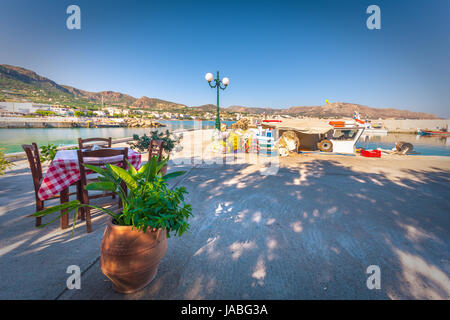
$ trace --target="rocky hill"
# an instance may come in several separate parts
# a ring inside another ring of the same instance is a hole
[[[317,117],[325,118],[344,117],[353,117],[354,111],[360,112],[361,117],[371,119],[387,118],[406,119],[438,119],[440,118],[432,114],[419,112],[414,112],[406,110],[400,110],[392,108],[387,109],[373,108],[366,106],[357,104],[341,102],[337,102],[319,106],[296,106],[284,109],[258,108],[239,106],[231,106],[223,110],[235,112],[257,114],[278,115],[282,114],[294,116]]]
[[[180,104],[172,102],[144,96],[134,101],[131,106],[132,108],[156,110],[171,111],[183,110],[183,109],[187,108],[187,106]]]
[[[78,107],[99,106],[102,102],[106,105],[165,111],[180,112],[189,110],[203,112],[216,112],[216,106],[212,104],[190,107],[182,104],[144,96],[138,99],[123,93],[111,91],[91,92],[60,84],[39,75],[32,71],[19,67],[2,64],[0,70],[0,101],[3,95],[8,96],[12,91],[15,96],[35,102],[56,103]],[[259,108],[240,106],[230,106],[226,108],[221,108],[221,111],[257,114],[285,114],[297,116],[320,117],[352,117],[355,110],[364,118],[374,119],[383,118],[410,119],[439,119],[439,117],[428,113],[416,112],[391,108],[387,109],[372,108],[363,105],[341,102],[337,102],[320,106],[296,106],[284,109]]]
[[[216,105],[211,104],[208,104],[204,105],[191,107],[189,108],[196,111],[207,112],[216,112]],[[224,108],[220,107],[221,112],[222,111],[228,108]]]
[[[233,112],[247,113],[260,114],[266,113],[267,114],[274,114],[278,112],[279,110],[280,109],[262,108],[255,108],[257,107],[251,108],[243,106],[229,106],[227,109],[228,111]]]
[[[95,101],[101,103],[103,98],[103,104],[112,104],[117,105],[128,106],[133,104],[137,99],[129,95],[118,92],[111,91],[91,92],[82,90],[68,86],[63,85],[64,89],[65,88],[76,97],[90,100]]]
[[[312,117],[352,117],[355,111],[359,112],[361,117],[371,119],[387,118],[406,119],[438,119],[440,118],[432,114],[419,112],[414,112],[406,110],[400,110],[392,108],[385,109],[375,108],[357,104],[341,102],[335,102],[337,103],[332,103],[321,106],[305,106],[291,107],[287,109],[276,111],[277,114],[284,113],[284,114],[297,115]]]
[[[135,102],[137,98],[121,93],[112,91],[92,92],[82,90],[69,86],[59,84],[47,78],[41,76],[30,70],[19,67],[7,65],[0,65],[0,89],[15,92],[20,96],[26,99],[37,102],[59,102],[63,104],[91,104],[98,105],[102,103],[102,98],[105,105],[128,106]]]
[[[49,91],[55,93],[68,94],[69,92],[67,89],[59,85],[53,81],[47,78],[41,76],[30,70],[14,66],[6,65],[0,65],[0,87],[3,89],[18,89],[41,90]]]

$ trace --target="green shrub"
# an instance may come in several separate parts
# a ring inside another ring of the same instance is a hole
[[[44,110],[38,110],[33,113],[39,116],[54,116],[58,114],[52,111]]]
[[[179,142],[181,138],[179,137],[176,138],[172,136],[169,130],[164,131],[166,132],[151,131],[149,137],[145,134],[140,137],[136,134],[133,135],[133,140],[137,142],[131,144],[131,148],[143,152],[148,151],[149,146],[151,140],[160,140],[164,141],[164,150],[169,154],[175,147]]]
[[[58,146],[57,146],[53,144],[49,144],[40,147],[40,161],[43,163],[47,161],[49,162],[53,161],[53,160],[56,155]]]
[[[4,154],[3,149],[0,149],[0,175],[4,175],[4,174],[6,170],[7,169],[13,166],[13,164],[6,159]]]

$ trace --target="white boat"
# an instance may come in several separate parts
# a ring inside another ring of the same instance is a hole
[[[388,131],[388,130],[382,127],[382,123],[380,123],[373,125],[370,120],[361,120],[358,112],[354,111],[354,116],[353,123],[356,125],[360,125],[365,127],[364,134],[365,135],[379,135],[383,136],[387,135]]]
[[[386,136],[388,134],[388,130],[387,129],[379,128],[366,128],[364,131],[363,135],[375,135]]]
[[[301,149],[314,151],[318,149],[325,152],[342,153],[355,154],[356,144],[366,127],[352,121],[332,121],[316,119],[290,119],[284,120],[280,123],[268,123],[262,125],[273,129],[273,136],[276,141],[285,131],[294,131],[299,139]]]
[[[356,144],[362,135],[365,131],[365,127],[361,126],[356,126],[352,127],[346,126],[341,128],[335,127],[333,131],[332,135],[329,139],[332,143],[332,152],[337,153],[351,153],[349,154],[355,153],[356,149]]]

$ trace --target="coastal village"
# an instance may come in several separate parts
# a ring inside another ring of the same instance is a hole
[[[37,118],[42,117],[51,117],[55,118],[60,117],[63,122],[65,118],[70,120],[79,119],[83,123],[85,119],[90,118],[95,122],[103,123],[107,119],[113,119],[108,122],[124,122],[123,119],[128,119],[132,118],[136,119],[157,120],[215,120],[215,115],[211,112],[201,112],[200,116],[191,115],[187,113],[183,113],[164,111],[156,111],[141,109],[135,109],[119,107],[102,107],[98,110],[78,109],[72,107],[56,105],[35,103],[26,101],[19,102],[15,101],[0,101],[0,117],[8,117],[10,121],[11,118],[24,116]],[[232,121],[237,120],[241,117],[240,113],[226,118],[221,118],[225,121]]]
[[[111,91],[91,92],[59,84],[30,70],[10,65],[0,65],[0,128],[51,127],[159,127],[158,120],[177,120],[216,121],[216,105],[191,106],[159,99],[146,97],[136,98],[123,93]],[[362,120],[366,120],[373,127],[382,127],[390,132],[405,132],[416,133],[417,129],[434,130],[446,127],[446,120],[428,113],[391,109],[380,109],[349,103],[339,102],[329,103],[327,99],[325,104],[321,106],[313,106],[293,107],[282,109],[273,109],[261,107],[230,106],[225,108],[220,106],[220,121],[237,121],[243,118],[249,119],[253,124],[269,119],[313,119],[350,120],[354,118],[354,112],[358,112]]]

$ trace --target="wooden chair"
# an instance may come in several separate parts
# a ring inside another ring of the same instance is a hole
[[[105,143],[100,144],[100,146],[108,148],[111,148],[112,144],[112,139],[111,137],[107,138],[102,138],[98,137],[100,138],[88,138],[86,139],[78,138],[78,141],[79,149],[91,150],[93,146],[94,145],[85,145],[85,143],[93,142],[96,141],[100,141]],[[113,193],[112,198],[115,199],[115,194],[114,195]]]
[[[158,156],[158,161],[161,161],[162,159],[162,153],[164,150],[164,141],[162,140],[151,140],[149,145],[149,149],[148,162],[154,156]]]
[[[151,140],[149,146],[148,162],[152,157],[156,156],[158,157],[158,161],[159,163],[162,159],[162,154],[164,150],[164,144],[165,144],[163,140]],[[164,176],[167,172],[167,163],[165,166],[161,168],[159,172]]]
[[[82,151],[81,149],[77,151],[80,171],[80,201],[84,204],[89,204],[89,200],[104,197],[116,195],[112,192],[107,192],[90,196],[86,187],[90,182],[99,181],[96,177],[89,179],[88,170],[83,164],[86,164],[103,167],[107,163],[121,166],[122,168],[126,168],[127,164],[126,160],[128,155],[128,147],[123,149],[103,149],[91,151]],[[87,231],[89,234],[92,230],[90,208],[83,208],[82,219],[86,221]],[[121,159],[106,162],[104,158],[114,157],[116,156],[122,156]],[[94,161],[85,161],[87,157],[98,158]],[[122,187],[125,192],[127,192],[127,188],[125,183],[122,183]],[[119,198],[119,207],[121,206],[121,202]]]
[[[26,153],[32,174],[35,192],[36,211],[40,211],[45,209],[44,205],[44,201],[39,198],[38,192],[43,180],[43,175],[39,152],[38,147],[36,143],[32,143],[32,145],[22,145],[22,147]],[[70,195],[76,194],[79,201],[80,199],[80,191],[79,182],[71,185],[77,185],[77,191],[75,192],[69,193],[69,187],[63,190],[57,195],[46,200],[48,200],[60,198],[60,202],[61,204],[69,201]],[[60,225],[62,229],[68,228],[68,222],[69,218],[67,213],[61,217]],[[36,221],[35,225],[40,226],[42,222],[42,217],[36,217]],[[67,210],[62,210],[61,213],[67,212]]]
[[[108,137],[110,138],[88,138],[86,139],[78,138],[79,149],[91,149],[92,147],[92,145],[85,145],[85,143],[93,142],[95,141],[99,141],[103,142],[102,145],[102,146],[106,146],[107,148],[111,148],[112,142],[112,137]]]

